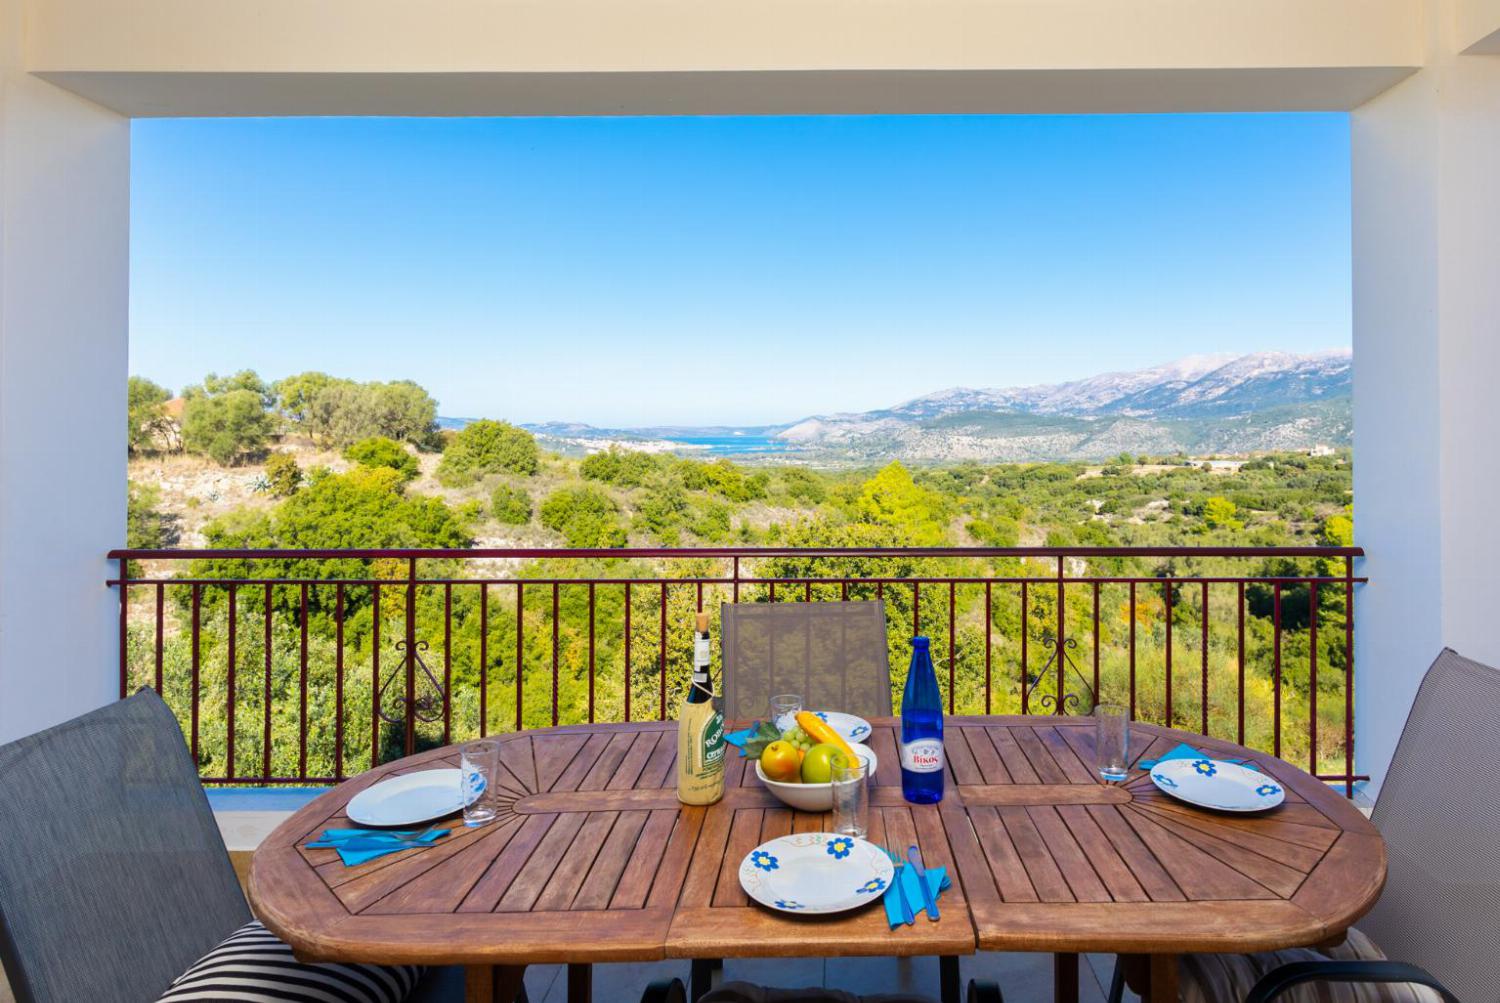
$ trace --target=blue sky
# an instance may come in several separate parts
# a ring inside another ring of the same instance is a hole
[[[774,118],[137,120],[132,127],[131,369],[176,389],[213,371],[253,367],[269,378],[313,368],[360,379],[416,379],[439,399],[441,414],[617,425],[780,422],[823,411],[872,409],[952,385],[999,386],[1058,381],[1205,352],[1335,348],[1350,344],[1349,136],[1345,114],[1274,115]]]

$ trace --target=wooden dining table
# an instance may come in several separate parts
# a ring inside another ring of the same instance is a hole
[[[710,807],[686,807],[675,799],[674,722],[581,725],[501,735],[500,815],[487,826],[453,829],[437,843],[346,868],[332,850],[306,847],[324,828],[349,825],[343,808],[356,793],[394,774],[457,765],[457,749],[440,748],[380,766],[321,795],[281,824],[254,853],[248,887],[255,914],[306,960],[466,965],[469,1001],[513,1000],[527,964],[567,963],[570,1001],[589,999],[592,963],[751,957],[939,955],[944,1003],[958,997],[958,956],[982,950],[1053,953],[1057,1001],[1076,1001],[1080,953],[1119,953],[1130,986],[1153,1003],[1177,999],[1177,957],[1186,951],[1240,952],[1335,942],[1377,899],[1385,878],[1385,847],[1378,833],[1350,801],[1293,765],[1227,742],[1140,723],[1131,725],[1132,762],[1161,755],[1183,741],[1216,757],[1245,760],[1284,787],[1286,802],[1265,814],[1237,815],[1197,808],[1164,796],[1139,768],[1121,784],[1104,784],[1093,769],[1093,724],[1085,717],[993,716],[946,719],[947,789],[939,805],[911,805],[901,797],[896,719],[876,719],[868,743],[879,755],[870,793],[870,841],[900,849],[916,843],[928,867],[947,866],[953,885],[940,897],[941,919],[890,928],[878,906],[834,917],[799,917],[773,912],[749,901],[737,881],[741,861],[757,844],[783,834],[825,829],[828,815],[790,811],[760,784],[750,761],[730,755],[725,798]]]

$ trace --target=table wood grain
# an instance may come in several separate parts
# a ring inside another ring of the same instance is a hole
[[[305,847],[324,828],[348,824],[343,808],[355,793],[392,774],[456,765],[456,749],[435,750],[379,767],[322,795],[282,824],[255,852],[249,887],[256,915],[306,959],[503,966],[757,956],[960,955],[980,949],[1168,956],[1185,951],[1246,951],[1312,944],[1336,938],[1375,902],[1385,878],[1385,850],[1377,831],[1346,799],[1290,764],[1223,742],[1141,724],[1131,726],[1135,759],[1157,756],[1183,740],[1221,757],[1247,758],[1285,787],[1286,804],[1265,815],[1241,816],[1199,810],[1162,796],[1139,769],[1121,786],[1102,785],[1091,768],[1093,728],[1087,719],[1030,716],[947,719],[948,789],[940,805],[914,806],[901,799],[895,720],[876,720],[870,742],[880,757],[871,792],[871,840],[900,847],[917,842],[928,865],[948,865],[955,882],[941,900],[943,920],[889,930],[879,907],[829,919],[776,914],[749,902],[737,883],[740,861],[754,846],[777,835],[823,829],[827,816],[790,811],[764,789],[744,760],[730,758],[725,799],[708,808],[683,806],[675,799],[675,723],[576,726],[501,736],[502,815],[488,827],[455,830],[439,843],[344,868],[332,850]],[[1162,962],[1133,968],[1164,971]]]

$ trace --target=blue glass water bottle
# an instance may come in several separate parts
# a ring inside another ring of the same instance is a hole
[[[910,803],[929,804],[941,801],[944,787],[944,768],[942,699],[938,687],[927,636],[913,638],[913,651],[902,700],[900,751],[903,795]]]

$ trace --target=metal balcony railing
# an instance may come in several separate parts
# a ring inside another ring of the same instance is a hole
[[[1086,713],[1098,699],[1126,704],[1138,718],[1261,747],[1353,792],[1353,641],[1357,547],[1074,548],[267,550],[114,550],[118,573],[121,695],[151,685],[176,709],[205,783],[328,784],[394,756],[497,731],[599,720],[665,719],[688,672],[692,613],[721,603],[880,599],[891,626],[893,683],[901,686],[910,634],[931,635],[950,713]]]

